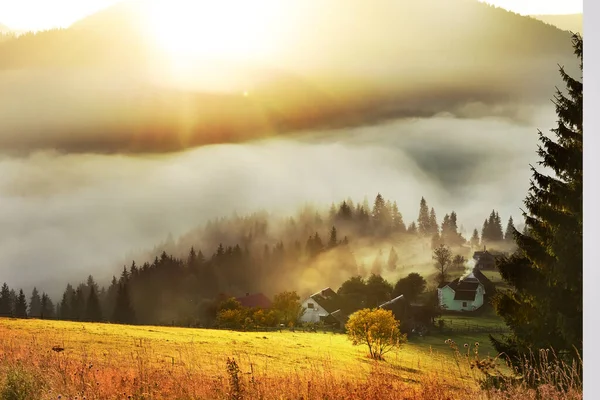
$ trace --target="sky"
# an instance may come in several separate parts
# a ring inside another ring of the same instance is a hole
[[[58,27],[66,27],[79,19],[117,2],[116,0],[0,0],[0,23],[17,30],[40,30]],[[583,0],[487,0],[488,3],[522,14],[569,14],[583,12]]]

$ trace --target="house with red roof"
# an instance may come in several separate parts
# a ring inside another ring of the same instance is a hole
[[[241,297],[237,297],[236,299],[243,307],[250,308],[255,308],[268,309],[271,307],[272,303],[267,296],[262,293],[256,293],[254,294],[246,293],[246,295]]]

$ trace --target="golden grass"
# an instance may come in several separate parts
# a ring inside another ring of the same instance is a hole
[[[328,333],[280,332],[245,332],[146,326],[134,326],[56,321],[0,319],[0,380],[0,399],[27,399],[32,397],[10,397],[7,393],[19,384],[31,387],[28,395],[41,400],[62,398],[111,399],[131,398],[138,399],[323,399],[454,399],[481,399],[490,397],[476,385],[477,372],[441,353],[424,351],[417,345],[409,343],[395,353],[388,353],[386,362],[377,363],[366,358],[366,348],[352,346],[345,335]],[[240,373],[228,372],[228,358],[234,359]],[[55,345],[65,350],[59,352],[52,350]]]

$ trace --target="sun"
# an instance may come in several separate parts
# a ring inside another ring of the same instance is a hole
[[[200,59],[223,59],[240,61],[244,60],[255,61],[269,56],[275,48],[277,36],[273,34],[273,29],[277,23],[277,15],[282,2],[273,0],[243,1],[235,0],[155,0],[150,3],[148,10],[148,28],[153,39],[160,49],[168,53],[172,58],[180,60],[188,58]]]

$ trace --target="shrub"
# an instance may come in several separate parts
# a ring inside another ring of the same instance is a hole
[[[36,379],[35,375],[29,372],[19,365],[18,365],[8,370],[4,380],[2,389],[0,392],[0,399],[5,400],[28,400],[41,398],[42,384],[40,380]]]
[[[406,340],[406,335],[402,334],[398,328],[399,323],[394,317],[390,310],[376,309],[364,309],[356,312],[351,315],[346,325],[349,338],[354,345],[366,344],[369,349],[369,354],[371,358],[378,360],[382,360],[384,354],[395,348],[399,348]]]

